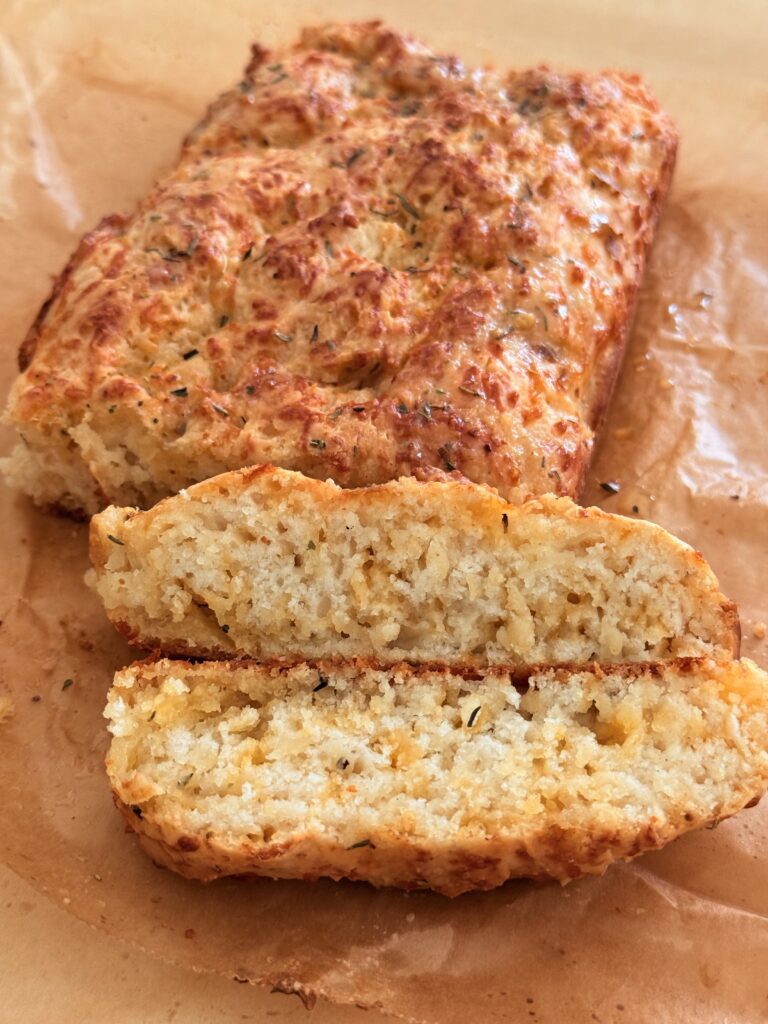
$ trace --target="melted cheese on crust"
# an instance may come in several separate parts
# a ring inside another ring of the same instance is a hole
[[[11,395],[10,416],[24,438],[6,472],[39,501],[90,512],[106,501],[144,505],[221,470],[267,462],[353,487],[437,471],[460,473],[515,500],[546,492],[577,494],[620,360],[634,297],[677,145],[675,131],[636,76],[471,70],[375,23],[306,30],[294,47],[275,55],[257,46],[242,83],[219,99],[184,145],[179,163],[131,217],[112,216],[82,241],[21,349],[22,374]]]

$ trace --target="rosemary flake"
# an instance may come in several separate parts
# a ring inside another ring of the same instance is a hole
[[[466,724],[468,728],[472,727],[481,709],[481,706],[477,706],[471,712]]]
[[[124,542],[111,534],[107,534],[108,540],[115,544],[120,546],[124,546]]]
[[[326,448],[326,442],[323,440],[318,438],[314,438],[309,441],[309,445],[319,450],[322,450]]]
[[[67,689],[74,684],[74,680],[71,678],[67,678],[63,681],[62,690]]]
[[[188,390],[186,386],[181,387],[176,389],[171,390],[170,394],[177,397],[188,397]]]
[[[313,692],[317,692],[325,688],[329,685],[329,681],[327,677],[321,674],[320,673],[318,684],[313,688]]]
[[[182,358],[186,361],[198,355],[200,350],[193,348],[184,353],[183,354]]]
[[[421,215],[419,212],[402,193],[394,192],[395,195],[399,201],[405,212],[417,220],[421,220]]]
[[[369,846],[373,848],[373,842],[369,839],[366,839],[359,841],[346,848],[348,851]]]

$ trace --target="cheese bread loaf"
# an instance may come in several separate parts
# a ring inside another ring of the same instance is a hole
[[[731,657],[738,651],[738,620],[734,606],[720,593],[715,576],[699,554],[657,526],[577,506],[568,499],[543,498],[522,506],[510,505],[489,489],[465,482],[401,480],[371,488],[344,489],[285,470],[263,467],[224,474],[167,499],[148,511],[111,507],[92,519],[91,534],[92,582],[115,625],[134,643],[165,652],[218,657],[232,655],[305,658],[356,656],[395,660],[522,664],[654,660],[685,656]]]
[[[356,487],[436,468],[494,485],[512,501],[547,492],[577,495],[620,363],[639,283],[675,158],[677,132],[638,77],[619,73],[563,74],[543,68],[505,73],[469,68],[377,23],[307,28],[296,44],[272,52],[256,45],[242,81],[220,98],[184,143],[178,162],[131,215],[108,216],[77,247],[21,347],[19,376],[7,409],[20,441],[4,468],[9,480],[41,504],[87,515],[110,503],[145,506],[223,470],[267,462]]]
[[[768,676],[749,662],[684,661],[617,667],[548,668],[517,676],[496,669],[461,673],[442,668],[331,661],[293,665],[159,660],[136,664],[117,673],[106,711],[113,738],[106,765],[119,809],[156,862],[203,881],[231,874],[312,879],[322,876],[366,880],[377,885],[432,888],[448,895],[496,886],[513,877],[569,880],[663,845],[688,830],[714,824],[759,799],[768,785]]]

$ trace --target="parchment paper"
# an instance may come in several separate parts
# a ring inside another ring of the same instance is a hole
[[[6,1],[0,13],[0,285],[2,390],[13,377],[16,347],[77,237],[105,213],[129,207],[173,160],[180,139],[216,92],[237,79],[251,39],[274,42],[309,21],[378,15],[470,60],[529,65],[544,59],[563,68],[617,66],[643,71],[681,127],[683,142],[676,183],[664,216],[629,355],[586,497],[613,510],[644,515],[672,529],[707,553],[727,593],[741,603],[745,652],[766,665],[768,644],[755,635],[768,617],[763,585],[768,524],[768,211],[764,180],[768,158],[768,26],[763,3],[614,4],[610,2],[462,3],[285,3],[167,0]],[[0,730],[0,857],[52,899],[101,929],[178,963],[345,1002],[377,1007],[408,1020],[430,1022],[759,1021],[768,1015],[768,805],[596,878],[561,887],[520,883],[451,901],[431,894],[376,891],[362,884],[251,882],[196,886],[155,868],[122,833],[101,766],[107,740],[101,713],[112,671],[132,658],[81,581],[86,564],[86,527],[40,514],[23,499],[1,491],[0,698],[8,715]],[[599,488],[607,480],[622,485],[616,496]]]

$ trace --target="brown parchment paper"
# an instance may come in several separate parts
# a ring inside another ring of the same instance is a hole
[[[703,550],[742,609],[744,652],[767,664],[768,645],[755,634],[768,616],[763,584],[768,528],[768,96],[768,19],[762,0],[728,5],[699,2],[617,4],[608,0],[467,3],[463,0],[373,3],[317,0],[269,5],[263,0],[67,0],[4,0],[0,12],[0,381],[3,393],[14,374],[15,348],[78,236],[103,214],[131,206],[175,156],[179,140],[216,92],[237,79],[252,38],[273,43],[309,21],[378,15],[470,60],[525,65],[545,60],[563,68],[625,67],[643,72],[681,128],[683,142],[675,185],[662,222],[625,369],[591,478],[587,500],[660,522]],[[362,884],[225,882],[202,888],[154,868],[123,833],[101,767],[107,741],[101,713],[112,671],[132,658],[81,581],[86,564],[86,527],[40,514],[22,498],[0,491],[0,699],[8,714],[0,729],[0,858],[79,918],[168,960],[222,974],[384,1010],[413,1022],[751,1021],[768,1020],[768,805],[596,878],[562,888],[521,883],[451,901],[431,894],[376,891]],[[598,487],[608,479],[622,485],[615,496]]]

